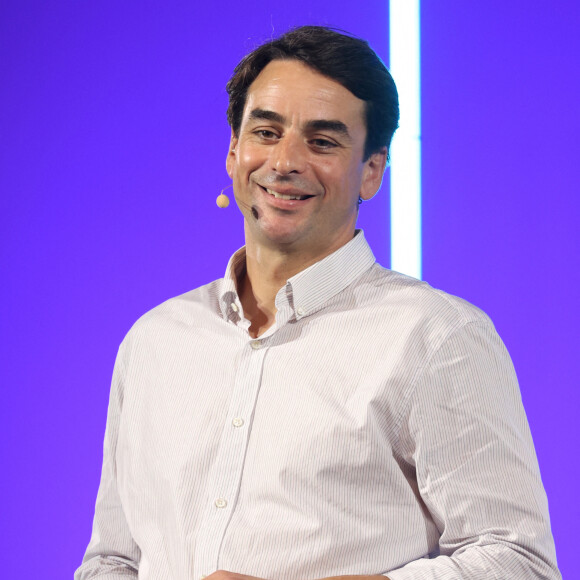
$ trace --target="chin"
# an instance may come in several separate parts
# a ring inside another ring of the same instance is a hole
[[[265,245],[276,246],[288,246],[293,245],[300,241],[304,237],[303,234],[295,229],[275,228],[271,229],[269,228],[266,230],[262,229],[260,233],[259,237]]]
[[[297,227],[296,222],[281,220],[259,220],[257,226],[257,235],[266,242],[288,244],[296,242],[306,235],[304,228]]]

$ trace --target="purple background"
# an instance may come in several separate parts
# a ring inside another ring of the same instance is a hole
[[[338,26],[365,37],[388,63],[388,2],[291,1],[275,7],[270,0],[229,2],[203,6],[198,2],[97,2],[4,0],[0,5],[0,295],[1,355],[2,575],[7,578],[66,578],[78,566],[88,541],[99,476],[109,383],[117,347],[135,318],[162,301],[222,275],[229,255],[244,242],[238,209],[218,210],[214,198],[228,183],[224,165],[229,135],[224,86],[237,60],[259,42],[294,25],[312,23]],[[577,180],[579,119],[578,106],[579,3],[575,0],[545,2],[440,0],[422,3],[424,280],[469,300],[489,313],[513,356],[549,499],[559,561],[564,576],[573,577],[579,503],[574,488],[578,479],[579,405],[578,226]],[[388,265],[388,177],[380,195],[362,207],[361,222],[380,262]]]

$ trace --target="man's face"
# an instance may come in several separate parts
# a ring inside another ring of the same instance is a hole
[[[319,259],[339,248],[353,238],[357,214],[358,198],[370,199],[379,188],[386,161],[386,149],[363,162],[366,133],[363,102],[340,84],[297,61],[276,60],[267,65],[249,88],[238,138],[232,135],[226,166],[233,183],[236,200],[245,218],[246,243],[250,246],[257,244],[288,252],[298,251]]]

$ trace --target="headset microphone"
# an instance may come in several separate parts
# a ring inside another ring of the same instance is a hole
[[[220,194],[218,195],[216,199],[216,203],[219,208],[227,208],[229,205],[230,201],[228,196],[223,193],[224,191],[230,187],[232,187],[232,184],[229,185],[221,190]]]

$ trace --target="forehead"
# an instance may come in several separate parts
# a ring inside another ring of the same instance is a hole
[[[364,131],[364,101],[359,99],[341,84],[297,60],[274,60],[267,65],[249,87],[244,108],[244,119],[256,108],[275,111],[285,117],[298,116],[305,121],[321,119],[335,119],[343,121],[353,131],[359,124]]]

